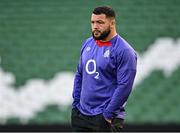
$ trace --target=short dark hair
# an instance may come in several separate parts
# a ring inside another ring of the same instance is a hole
[[[107,17],[110,18],[108,17],[115,18],[115,11],[111,8],[113,7],[107,6],[98,6],[100,7],[96,7],[93,11],[93,14],[98,15],[103,14],[107,15],[105,16]]]

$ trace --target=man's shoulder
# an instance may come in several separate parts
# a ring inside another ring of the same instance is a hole
[[[94,39],[93,37],[90,37],[88,38],[83,42],[85,43],[89,43],[95,40]]]
[[[83,43],[83,47],[90,43],[91,43],[95,40],[94,39],[93,37],[90,37],[86,39]]]
[[[128,43],[124,38],[119,35],[117,38],[117,39],[114,46],[114,52],[119,55],[121,52],[121,54],[127,51],[134,53],[136,53],[136,52],[132,46],[130,46],[132,45]]]
[[[116,46],[119,47],[119,50],[125,50],[129,49],[130,50],[134,50],[134,49],[130,43],[125,39],[119,35],[118,39],[116,40],[118,40]]]
[[[81,51],[83,51],[83,50],[90,42],[91,44],[93,40],[94,42],[94,38],[92,37],[90,37],[86,39],[85,40],[82,45]]]

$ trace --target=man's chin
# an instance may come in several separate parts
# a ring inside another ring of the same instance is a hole
[[[99,37],[101,36],[97,36],[93,35],[93,38],[96,40],[100,40]]]

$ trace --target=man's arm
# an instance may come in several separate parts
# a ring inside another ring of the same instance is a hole
[[[77,70],[76,71],[74,80],[73,93],[72,95],[73,99],[72,108],[75,108],[77,104],[78,104],[80,100],[80,96],[82,83],[82,77],[81,62],[81,58],[80,56],[79,62],[77,66]]]
[[[82,53],[84,49],[86,42],[87,41],[84,41],[81,49],[80,56],[76,71],[74,79],[74,83],[72,97],[73,97],[72,108],[75,108],[80,101],[80,96],[82,85]]]
[[[123,105],[127,100],[132,89],[133,84],[136,73],[136,71],[137,61],[136,56],[134,52],[130,50],[126,50],[120,54],[122,55],[120,56],[118,56],[117,59],[117,87],[112,97],[110,102],[105,110],[103,114],[106,120],[111,120],[115,117],[122,107]]]

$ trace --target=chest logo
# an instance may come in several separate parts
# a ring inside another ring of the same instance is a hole
[[[108,58],[110,54],[110,52],[111,51],[107,50],[106,51],[103,56],[105,57],[103,58]]]
[[[86,49],[87,52],[91,50],[91,47],[88,46]]]

